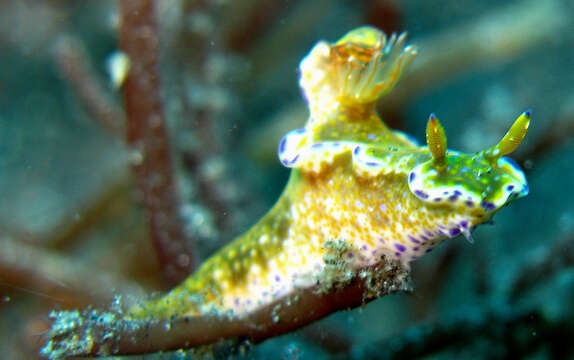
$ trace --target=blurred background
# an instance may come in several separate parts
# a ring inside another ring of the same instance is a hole
[[[276,145],[286,131],[303,125],[308,114],[297,84],[297,63],[319,39],[334,41],[353,28],[368,23],[389,32],[409,31],[409,42],[420,46],[419,55],[392,94],[380,103],[379,112],[391,127],[407,132],[423,143],[426,118],[434,111],[446,129],[450,148],[469,152],[481,150],[497,142],[518,115],[526,109],[534,110],[530,134],[513,156],[525,170],[532,193],[496,214],[493,226],[484,225],[474,232],[474,245],[460,237],[449,241],[412,266],[414,293],[388,296],[357,310],[337,314],[299,331],[250,348],[248,357],[289,359],[430,357],[435,358],[574,358],[574,145],[574,4],[573,0],[517,1],[313,0],[178,0],[157,2],[161,98],[167,129],[181,230],[194,242],[194,255],[201,261],[254,223],[277,199],[289,175],[276,159]],[[119,15],[118,2],[106,0],[0,0],[0,353],[4,359],[36,359],[50,310],[109,305],[117,294],[139,298],[169,288],[160,270],[141,199],[145,196],[131,167],[142,160],[139,152],[126,144],[122,89],[123,59],[118,47]]]

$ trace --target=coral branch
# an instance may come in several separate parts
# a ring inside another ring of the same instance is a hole
[[[30,246],[24,245],[17,241],[3,238],[0,243],[0,285],[6,285],[25,291],[29,291],[36,295],[60,302],[65,302],[69,304],[104,304],[109,302],[115,295],[122,294],[137,296],[142,296],[143,292],[141,288],[127,280],[115,275],[91,268],[78,261]]]
[[[195,265],[195,258],[191,239],[186,236],[179,212],[180,205],[174,179],[168,134],[163,114],[160,93],[158,54],[158,40],[155,19],[154,0],[127,0],[120,2],[121,16],[120,44],[123,51],[129,56],[131,66],[124,87],[125,108],[128,120],[127,127],[127,140],[134,152],[134,169],[137,176],[145,207],[148,213],[152,236],[166,280],[173,285],[177,284],[189,274]]]
[[[62,77],[75,91],[75,93],[87,112],[105,128],[110,133],[115,136],[121,137],[124,131],[124,117],[122,111],[109,93],[100,79],[95,72],[87,54],[84,46],[80,40],[70,35],[62,35],[57,41],[54,50],[54,56],[58,70]]]
[[[49,334],[49,340],[42,353],[52,359],[69,356],[136,354],[193,347],[212,343],[224,339],[240,339],[258,343],[270,338],[290,332],[337,311],[358,307],[370,301],[388,294],[409,289],[407,273],[394,263],[366,268],[356,273],[350,284],[343,286],[334,286],[327,291],[324,285],[298,290],[287,298],[280,299],[264,307],[244,318],[230,317],[223,315],[210,315],[162,320],[132,320],[125,318],[119,313],[105,313],[92,311],[82,314],[78,312],[62,312],[54,314],[55,321]]]

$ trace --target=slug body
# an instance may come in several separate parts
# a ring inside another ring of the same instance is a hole
[[[351,31],[336,43],[319,42],[300,64],[300,84],[310,108],[310,117],[305,127],[289,132],[279,143],[279,157],[283,165],[293,169],[288,185],[274,207],[254,226],[205,262],[198,271],[164,297],[147,303],[133,310],[133,315],[166,318],[171,316],[196,315],[213,312],[244,316],[275,300],[288,295],[295,289],[312,286],[324,280],[328,257],[335,251],[352,270],[388,259],[398,259],[403,266],[429,252],[442,241],[462,234],[470,240],[472,228],[490,219],[503,205],[528,194],[528,187],[524,174],[512,160],[503,156],[513,151],[525,136],[530,120],[530,112],[521,114],[505,137],[496,146],[471,155],[447,149],[444,131],[434,114],[429,118],[427,129],[427,146],[419,146],[402,133],[390,130],[375,113],[376,101],[391,90],[405,68],[416,54],[416,47],[404,45],[405,35],[387,37],[376,28],[364,27]]]

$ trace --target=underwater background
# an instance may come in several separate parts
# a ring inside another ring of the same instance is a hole
[[[473,233],[474,245],[460,237],[449,240],[428,256],[412,263],[412,292],[386,296],[355,310],[337,313],[296,332],[233,351],[216,353],[216,357],[236,356],[256,359],[407,358],[574,358],[574,162],[574,0],[469,1],[299,0],[156,1],[162,113],[167,124],[163,158],[171,161],[170,175],[178,199],[172,199],[180,219],[174,223],[164,219],[164,227],[176,227],[194,253],[180,263],[185,270],[196,259],[198,263],[246,230],[270,208],[283,189],[290,172],[277,161],[277,143],[288,130],[301,127],[309,116],[298,85],[297,66],[318,40],[334,41],[355,27],[369,23],[389,33],[408,31],[408,42],[419,46],[419,54],[392,93],[380,102],[378,110],[385,122],[423,142],[428,114],[436,113],[446,129],[450,148],[471,153],[495,144],[522,110],[533,109],[529,136],[512,156],[525,171],[531,194],[497,213],[491,226],[481,226]],[[168,289],[178,280],[164,277],[153,240],[157,233],[148,226],[150,211],[142,205],[150,175],[132,169],[143,161],[139,145],[127,138],[122,90],[123,58],[119,50],[119,2],[104,0],[1,0],[0,5],[0,315],[0,359],[35,359],[43,343],[51,310],[110,306],[118,297],[141,299]],[[201,357],[195,352],[138,356],[148,359]]]

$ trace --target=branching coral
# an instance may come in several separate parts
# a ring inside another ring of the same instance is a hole
[[[238,339],[258,343],[270,338],[290,332],[340,310],[351,309],[365,304],[379,297],[400,291],[408,291],[410,288],[406,272],[396,262],[361,269],[339,287],[333,278],[329,277],[329,287],[336,286],[327,292],[323,283],[307,289],[295,291],[286,298],[270,303],[252,315],[244,317],[225,316],[215,314],[198,316],[180,317],[165,320],[143,319],[133,320],[121,311],[105,312],[94,310],[52,313],[54,323],[48,335],[49,340],[41,353],[51,359],[69,356],[139,354],[164,350],[172,350],[210,344],[223,339]]]
[[[192,241],[186,234],[180,212],[180,203],[173,174],[174,170],[173,159],[170,152],[169,138],[165,124],[160,91],[160,81],[158,57],[158,43],[155,14],[155,2],[150,0],[131,0],[120,2],[121,14],[120,46],[130,60],[130,68],[124,86],[125,108],[127,116],[127,141],[131,149],[133,158],[132,162],[138,179],[144,205],[148,213],[151,234],[155,244],[164,275],[170,283],[176,284],[186,277],[195,266],[195,256]]]

